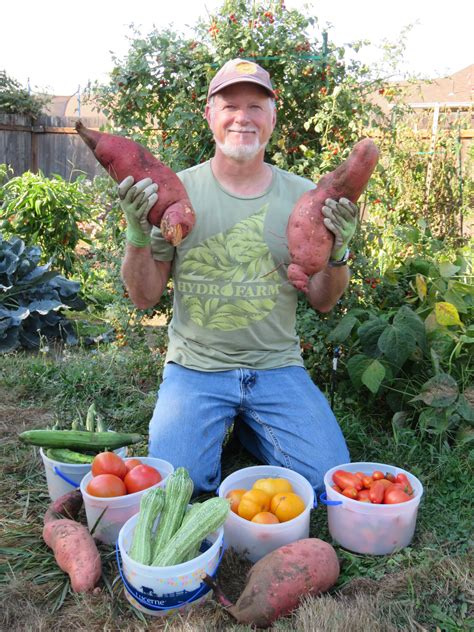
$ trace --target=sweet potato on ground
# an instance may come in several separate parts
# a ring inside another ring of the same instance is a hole
[[[244,590],[234,606],[230,603],[211,579],[207,576],[204,580],[213,587],[217,599],[239,623],[254,625],[260,628],[269,627],[276,619],[289,613],[298,606],[300,599],[306,595],[316,595],[329,589],[336,583],[340,571],[339,562],[334,548],[329,544],[317,538],[307,538],[282,546],[266,555],[253,565],[249,572]]]
[[[355,204],[366,187],[378,161],[378,149],[374,142],[365,138],[356,144],[348,158],[335,170],[323,176],[318,183],[317,188],[304,193],[298,201],[291,213],[287,228],[288,243],[291,262],[288,268],[288,279],[299,291],[308,292],[309,277],[323,269],[327,265],[334,242],[334,235],[325,227],[321,210],[327,198],[338,200],[343,196]]]
[[[44,518],[43,538],[45,542],[53,551],[59,567],[69,575],[73,592],[87,592],[93,590],[101,576],[102,568],[100,555],[95,543],[87,528],[74,520],[82,505],[82,495],[78,489],[62,496],[52,503],[46,512]]]
[[[148,221],[152,224],[161,228],[164,238],[175,246],[191,231],[195,222],[195,214],[183,185],[176,174],[168,167],[154,157],[150,152],[137,142],[124,137],[96,131],[85,127],[79,120],[76,124],[76,131],[93,152],[97,159],[115,181],[120,182],[129,175],[133,176],[135,182],[148,177],[155,183],[159,185],[158,199],[148,213]]]

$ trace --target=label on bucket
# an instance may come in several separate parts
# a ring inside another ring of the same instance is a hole
[[[134,598],[139,605],[147,609],[156,611],[176,609],[200,599],[210,591],[210,586],[203,582],[194,590],[179,590],[162,594],[157,594],[153,588],[142,585],[139,588],[131,585],[123,573],[121,566],[121,558],[117,543],[116,553],[117,561],[120,575],[122,579],[126,590],[132,598]],[[199,552],[203,553],[211,547],[211,543],[205,539],[201,544]],[[222,558],[223,549],[219,560]]]
[[[175,608],[191,602],[199,595],[200,597],[206,594],[211,588],[205,584],[202,584],[196,589],[192,591],[183,590],[175,593],[169,593],[164,596],[157,595],[152,588],[143,586],[141,591],[133,588],[127,581],[126,588],[133,597],[143,606],[150,609],[162,610],[163,609]]]

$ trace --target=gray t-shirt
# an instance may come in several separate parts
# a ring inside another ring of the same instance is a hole
[[[192,231],[176,249],[165,241],[156,227],[152,232],[152,251],[155,259],[171,261],[174,290],[173,316],[169,328],[169,344],[166,359],[190,368],[207,371],[227,370],[240,367],[266,369],[294,365],[303,366],[298,337],[295,330],[297,291],[288,281],[286,271],[289,260],[286,233],[288,218],[295,203],[304,192],[315,187],[312,182],[270,165],[273,175],[269,188],[259,196],[241,197],[225,191],[213,175],[210,161],[178,173],[186,189],[196,214],[196,223]]]

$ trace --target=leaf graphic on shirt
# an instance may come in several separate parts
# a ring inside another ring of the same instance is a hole
[[[183,296],[183,302],[192,321],[205,328],[230,331],[246,327],[251,323],[264,319],[273,309],[279,294],[281,281],[279,274],[275,269],[275,263],[263,236],[264,221],[268,206],[266,205],[257,213],[239,222],[226,232],[211,237],[187,253],[179,269],[179,281],[185,285],[187,289]]]

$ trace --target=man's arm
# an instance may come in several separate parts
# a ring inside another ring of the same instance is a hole
[[[149,177],[135,183],[132,176],[128,176],[119,184],[118,191],[120,199],[120,204],[125,214],[127,222],[126,241],[126,249],[121,271],[122,278],[132,301],[138,308],[143,309],[155,306],[160,299],[165,289],[170,276],[171,266],[171,261],[156,261],[153,257],[151,247],[151,233],[152,227],[147,220],[148,212],[156,202],[158,198],[157,190],[158,186]]]
[[[338,201],[327,199],[322,209],[324,225],[334,234],[334,244],[328,265],[322,270],[312,276],[309,283],[308,300],[312,307],[321,312],[329,312],[336,304],[344,292],[349,283],[350,273],[346,265],[344,256],[356,229],[358,216],[358,207],[344,197]],[[338,264],[342,259],[343,265]]]
[[[158,303],[167,285],[171,271],[171,261],[157,261],[153,259],[150,247],[141,248],[127,242],[126,250],[121,269],[121,275],[130,297],[135,306],[141,309],[146,309],[152,307]]]
[[[321,312],[329,312],[336,304],[344,292],[349,283],[350,275],[349,270],[347,266],[339,267],[330,267],[329,264],[326,268],[312,276],[309,283],[309,290],[307,296],[310,305],[315,309]]]

